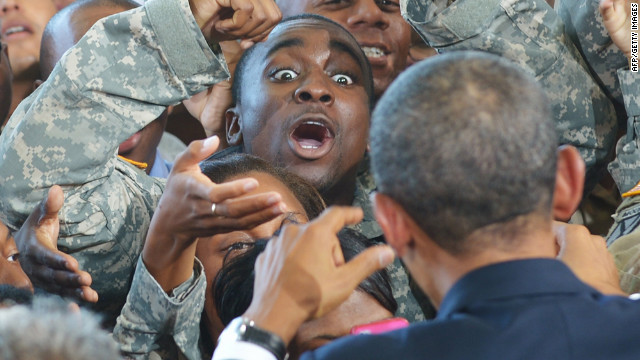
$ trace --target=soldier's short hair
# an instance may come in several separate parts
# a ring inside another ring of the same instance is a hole
[[[547,99],[535,80],[507,60],[487,53],[475,52],[453,52],[425,60],[404,72],[383,95],[372,116],[371,141],[372,170],[380,192],[395,200],[434,242],[452,254],[472,250],[471,235],[482,230],[513,234],[522,226],[513,222],[531,219],[530,213],[550,217],[552,195],[555,183],[557,139]]]

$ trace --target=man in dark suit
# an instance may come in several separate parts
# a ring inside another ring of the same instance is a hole
[[[372,170],[379,189],[375,196],[376,216],[390,245],[439,310],[437,319],[386,334],[346,337],[301,358],[306,359],[640,359],[640,304],[623,296],[607,296],[602,293],[624,295],[617,285],[617,274],[602,238],[590,236],[584,228],[556,223],[552,219],[569,219],[583,195],[584,164],[574,147],[557,147],[557,138],[547,99],[535,81],[506,60],[479,51],[444,54],[416,65],[399,77],[379,102],[372,118],[371,137]],[[342,301],[367,272],[386,265],[392,257],[386,247],[371,248],[346,264],[337,248],[336,230],[361,218],[359,210],[339,208],[330,210],[312,224],[286,227],[256,263],[255,291],[251,307],[223,332],[214,360],[234,358],[269,359],[282,357],[281,351],[303,321],[323,314]],[[556,257],[561,244],[560,254],[576,273]]]

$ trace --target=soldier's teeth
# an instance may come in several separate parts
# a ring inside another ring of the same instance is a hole
[[[11,34],[19,32],[26,31],[25,27],[21,26],[13,26],[15,27],[8,28],[5,33],[5,36],[11,35]]]
[[[375,58],[376,57],[380,57],[384,56],[384,52],[379,48],[375,47],[362,47],[362,49],[367,57],[371,57]]]

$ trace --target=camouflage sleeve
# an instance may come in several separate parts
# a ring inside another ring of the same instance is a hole
[[[124,302],[133,271],[153,212],[164,187],[164,182],[153,178],[116,158],[118,144],[156,118],[165,108],[228,77],[228,70],[221,53],[207,44],[192,16],[187,0],[150,0],[142,7],[101,20],[62,59],[48,80],[19,106],[0,138],[0,218],[10,227],[16,230],[53,184],[61,184],[65,193],[65,205],[60,213],[61,228],[58,244],[60,249],[76,257],[82,268],[92,274],[94,287],[100,298],[96,310],[107,312],[115,318]]]
[[[590,73],[578,50],[566,35],[562,21],[554,10],[543,0],[456,0],[441,12],[431,10],[441,0],[401,0],[402,14],[426,42],[440,52],[463,50],[478,50],[493,53],[513,61],[537,79],[549,98],[561,143],[574,145],[578,148],[588,167],[586,188],[592,188],[604,172],[615,143],[617,120],[613,104],[604,91]]]
[[[633,118],[633,124],[636,125],[636,120],[640,120],[640,74],[636,72],[632,72],[627,68],[617,70],[618,77],[620,81],[626,111],[630,119]],[[640,128],[633,127],[635,134],[640,134]]]
[[[606,89],[609,95],[618,103],[622,104],[622,94],[616,71],[626,65],[628,60],[620,50],[613,43],[604,25],[599,9],[599,0],[561,0],[558,5],[558,12],[564,23],[566,33],[581,53],[589,66]]]
[[[129,358],[140,359],[149,359],[152,353],[162,359],[181,359],[198,360],[202,359],[198,345],[200,333],[200,320],[203,309],[206,286],[206,282],[202,265],[199,260],[195,258],[194,271],[192,278],[175,289],[171,296],[167,294],[149,273],[140,257],[134,276],[130,292],[127,297],[127,301],[117,321],[113,336],[118,343],[123,354]]]
[[[607,237],[607,243],[612,244],[619,238],[627,234],[638,231],[638,226],[640,222],[640,116],[640,74],[634,73],[627,69],[620,69],[618,73],[626,110],[628,115],[626,136],[622,137],[618,142],[615,160],[610,163],[608,167],[611,174],[624,198],[613,217],[614,223]]]
[[[76,186],[104,180],[112,171],[117,161],[115,155],[118,144],[159,116],[167,105],[174,104],[228,77],[228,71],[222,55],[212,52],[192,17],[187,0],[175,1],[151,0],[144,7],[110,17],[96,24],[77,45],[65,55],[50,77],[23,105],[12,118],[0,141],[2,185],[0,189],[0,207],[9,224],[15,226],[23,220],[38,201],[44,197],[44,190],[55,184]]]
[[[637,265],[640,264],[640,232],[633,232],[619,238],[608,248],[613,257],[620,276],[620,285],[622,290],[630,294],[640,292],[640,267]]]

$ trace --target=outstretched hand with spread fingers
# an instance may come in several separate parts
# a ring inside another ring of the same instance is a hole
[[[218,184],[214,183],[200,171],[199,162],[211,155],[217,148],[219,140],[216,136],[202,141],[194,141],[177,159],[168,178],[166,187],[153,217],[142,254],[144,262],[151,274],[165,290],[170,290],[185,281],[191,276],[198,237],[207,237],[236,230],[249,229],[268,221],[284,213],[286,208],[279,193],[273,192],[245,195],[258,187],[258,181],[252,178],[245,178]]]
[[[357,223],[363,218],[362,209],[349,207],[333,207],[328,209],[314,221],[304,225],[288,224],[282,230],[278,238],[271,240],[265,250],[258,258],[255,267],[254,293],[251,305],[244,316],[251,319],[261,328],[271,331],[279,336],[287,343],[292,339],[300,324],[310,318],[320,317],[344,302],[359,284],[372,273],[385,267],[393,261],[394,253],[389,246],[374,246],[364,251],[349,262],[345,262],[337,235],[344,226]]]
[[[78,262],[70,255],[57,250],[57,244],[59,229],[59,222],[58,213],[63,206],[64,196],[62,189],[58,186],[53,186],[49,191],[46,198],[34,209],[18,232],[14,236],[17,245],[21,255],[20,262],[23,269],[35,286],[52,293],[90,302],[97,302],[98,298],[97,292],[91,288],[92,279],[89,273],[80,270]]]

